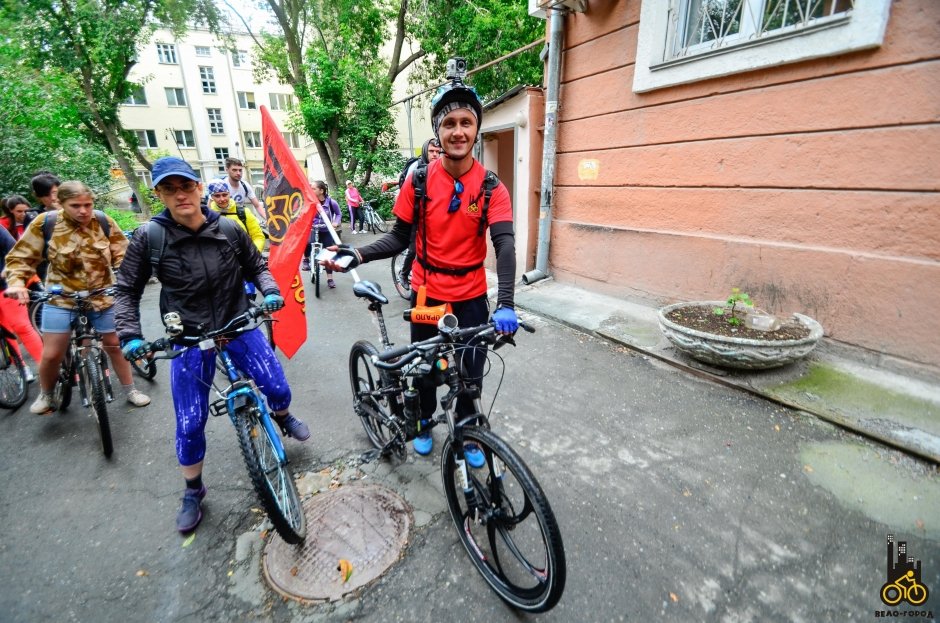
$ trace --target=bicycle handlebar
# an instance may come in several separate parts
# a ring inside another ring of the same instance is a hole
[[[469,337],[476,337],[485,338],[489,342],[496,343],[501,339],[513,344],[511,336],[494,336],[495,328],[493,324],[488,323],[479,326],[464,328],[457,328],[441,331],[440,334],[429,339],[388,349],[380,353],[373,358],[373,362],[379,369],[394,370],[400,368],[421,355],[423,351],[429,350],[439,344],[456,342]],[[520,321],[519,326],[529,333],[535,333],[535,328]],[[398,361],[390,362],[390,360],[401,357]]]
[[[222,328],[195,336],[179,336],[172,338],[160,338],[148,344],[147,349],[150,354],[165,351],[164,355],[154,355],[153,359],[173,359],[183,354],[183,349],[174,351],[168,350],[171,344],[176,343],[188,347],[195,345],[205,340],[213,339],[222,335],[240,330],[246,325],[266,314],[260,307],[251,307],[243,313],[233,318]]]
[[[117,289],[113,286],[107,286],[109,287],[99,288],[90,291],[85,290],[69,293],[58,291],[53,291],[52,289],[40,291],[30,291],[29,295],[31,301],[46,302],[54,298],[65,298],[80,301],[84,300],[93,296],[101,295],[112,296]]]

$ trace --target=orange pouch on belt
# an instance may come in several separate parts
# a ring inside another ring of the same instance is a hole
[[[418,287],[418,294],[416,304],[414,308],[403,311],[403,320],[414,323],[436,325],[442,316],[453,312],[450,304],[446,303],[436,306],[426,306],[426,290],[424,284]]]

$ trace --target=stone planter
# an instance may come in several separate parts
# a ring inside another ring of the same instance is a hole
[[[768,369],[785,365],[801,359],[812,351],[823,334],[823,329],[820,324],[811,318],[801,314],[794,314],[797,320],[811,332],[807,337],[795,340],[766,340],[730,337],[697,331],[678,324],[668,319],[666,315],[672,311],[685,307],[706,305],[712,307],[719,307],[726,305],[724,301],[705,302],[698,301],[675,304],[661,308],[658,315],[661,330],[667,339],[681,351],[697,360],[720,367],[750,370]]]

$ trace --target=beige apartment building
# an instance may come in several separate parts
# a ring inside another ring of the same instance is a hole
[[[256,82],[253,76],[252,39],[246,34],[235,34],[236,51],[225,49],[214,34],[206,30],[192,29],[181,39],[176,39],[169,31],[158,30],[150,41],[142,46],[130,79],[144,84],[122,107],[120,114],[124,127],[137,133],[141,148],[181,157],[191,164],[208,181],[224,172],[223,164],[226,157],[236,157],[245,161],[247,172],[245,180],[257,188],[263,184],[263,161],[260,105],[267,105],[295,156],[303,165],[306,160],[305,140],[297,133],[286,131],[288,111],[295,103],[292,87],[274,81]],[[141,165],[137,171],[139,179],[150,185],[150,173]]]

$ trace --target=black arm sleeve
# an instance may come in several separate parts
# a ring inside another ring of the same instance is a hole
[[[382,259],[393,257],[408,247],[410,243],[411,229],[411,224],[398,217],[391,231],[371,244],[356,248],[362,258],[362,263]]]
[[[129,244],[117,275],[117,279],[114,310],[116,326],[119,338],[122,342],[129,339],[143,338],[140,322],[140,299],[152,272],[152,267],[149,260],[149,250],[148,227],[160,226],[154,222],[137,228]]]
[[[514,292],[516,264],[514,237],[512,222],[499,222],[490,226],[490,236],[495,250],[496,260],[496,269],[498,281],[497,305],[505,307],[514,308]]]

